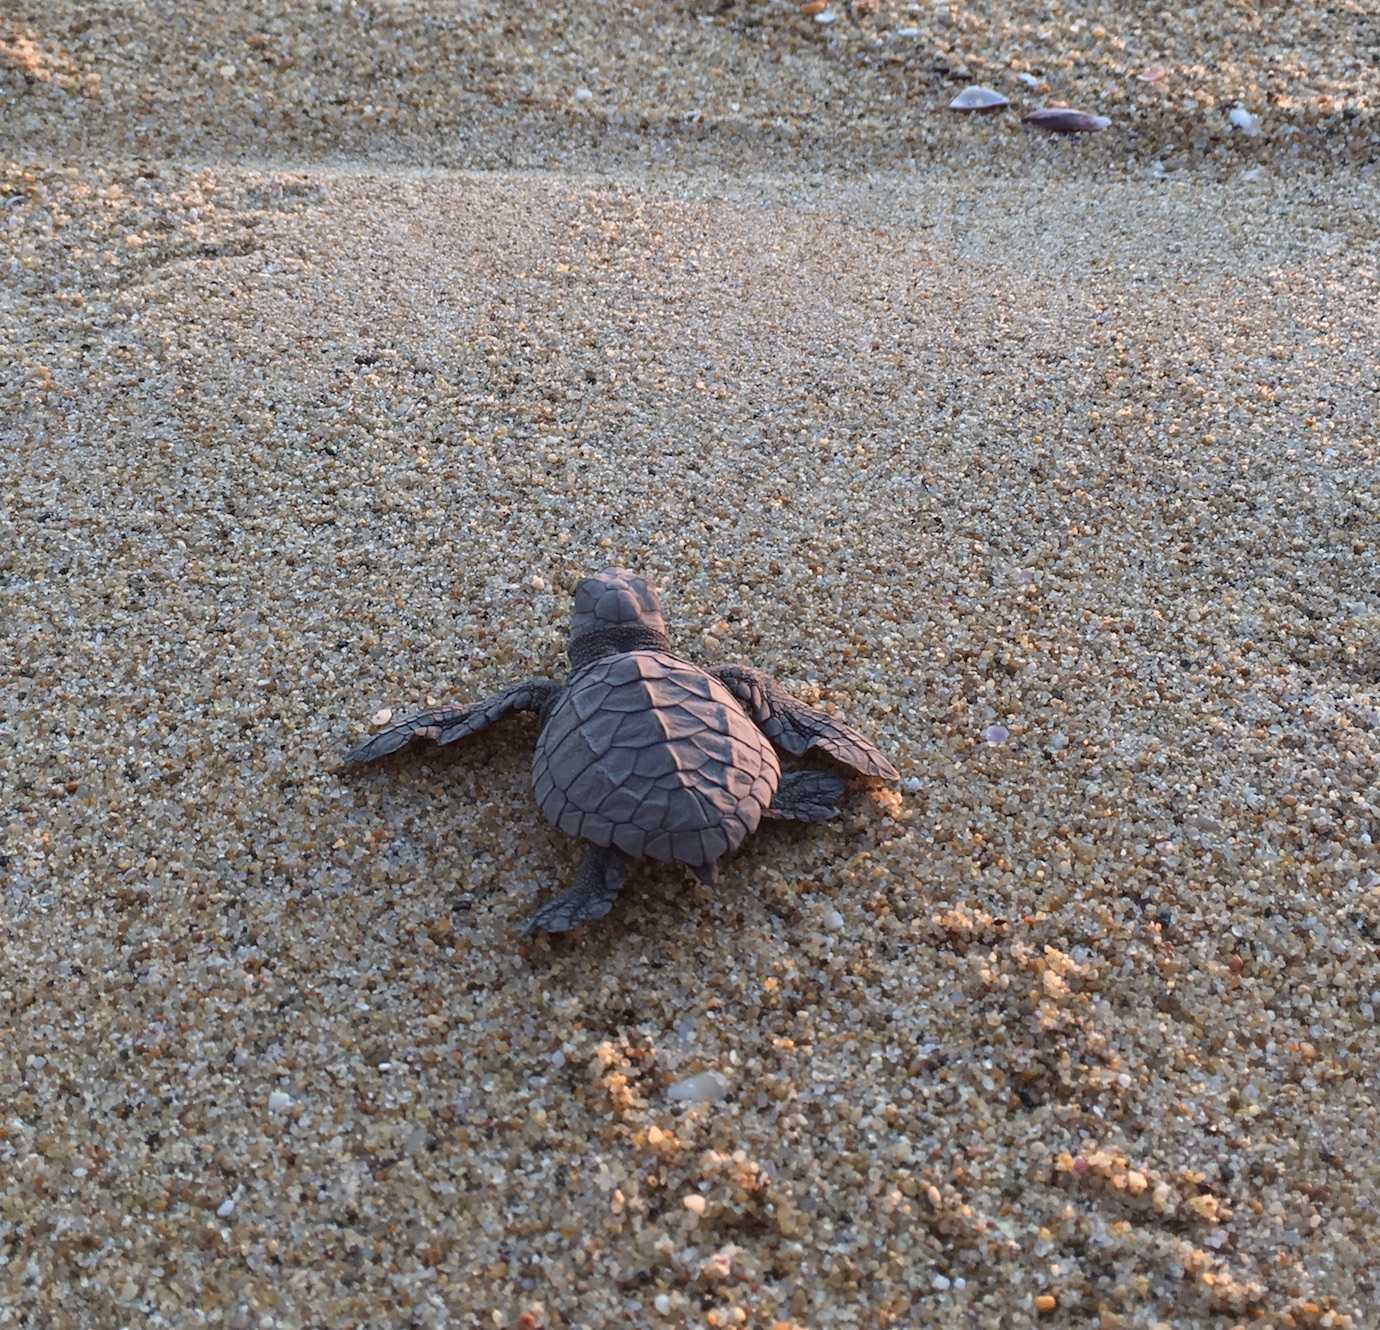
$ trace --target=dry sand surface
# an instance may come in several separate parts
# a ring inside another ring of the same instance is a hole
[[[793,4],[127,3],[9,0],[0,16],[0,632],[0,1327],[290,1327],[1377,1326],[1380,1295],[1380,862],[1376,850],[1380,701],[1378,21],[1374,5],[853,5],[822,24]],[[479,697],[528,674],[559,673],[573,580],[611,562],[654,576],[688,657],[749,660],[876,737],[904,772],[901,787],[858,793],[836,824],[763,830],[708,891],[677,870],[643,868],[608,919],[568,938],[521,940],[521,920],[572,875],[578,848],[540,820],[527,785],[532,719],[352,776],[335,765],[378,710]],[[1113,117],[1107,133],[1059,140],[1020,127],[1020,112],[1061,100]],[[980,120],[934,111],[970,80],[997,86],[1014,108]],[[722,1076],[723,1098],[685,1104],[670,1087],[705,1070]]]

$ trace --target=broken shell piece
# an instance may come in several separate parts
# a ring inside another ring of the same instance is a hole
[[[1090,114],[1065,107],[1039,109],[1022,117],[1022,122],[1047,131],[1067,134],[1098,131],[1108,128],[1112,122],[1108,117]]]
[[[1260,124],[1258,118],[1239,104],[1232,107],[1227,116],[1229,122],[1246,137],[1254,137],[1260,135]]]
[[[987,113],[999,110],[1009,105],[1008,99],[994,90],[985,86],[973,85],[965,89],[952,99],[948,106],[950,110],[972,113]]]

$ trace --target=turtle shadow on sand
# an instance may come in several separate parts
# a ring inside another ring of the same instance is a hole
[[[836,816],[849,782],[836,770],[805,768],[783,772],[778,752],[795,757],[818,753],[859,780],[897,780],[898,772],[874,744],[840,720],[791,696],[765,673],[742,664],[701,667],[674,655],[662,616],[657,589],[646,578],[615,568],[579,581],[568,646],[571,669],[567,681],[531,678],[475,704],[429,708],[381,730],[346,754],[346,766],[375,761],[420,738],[443,746],[474,734],[513,712],[536,712],[540,722],[532,764],[533,790],[543,813],[557,829],[590,843],[570,888],[534,913],[524,931],[563,933],[607,914],[623,885],[629,859],[644,858],[685,865],[708,887],[717,881],[719,859],[736,850],[764,819],[822,821]]]

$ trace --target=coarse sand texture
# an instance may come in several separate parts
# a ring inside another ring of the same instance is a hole
[[[0,1330],[445,1328],[464,1330],[1349,1327],[1379,1326],[1380,818],[1379,41],[1373,6],[715,1],[546,5],[8,0],[0,31]],[[532,798],[536,713],[351,774],[338,765],[375,716],[480,701],[525,678],[564,679],[572,597],[582,575],[629,567],[661,586],[676,656],[700,668],[741,660],[876,743],[902,777],[850,795],[836,819],[745,834],[710,887],[671,863],[641,862],[609,915],[568,935],[522,937],[523,922],[573,882],[579,854]],[[1094,133],[1047,134],[1021,117],[1063,107],[1110,122]],[[985,115],[948,109],[971,86],[990,91]]]

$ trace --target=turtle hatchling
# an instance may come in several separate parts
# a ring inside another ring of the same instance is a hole
[[[623,885],[627,860],[642,857],[687,865],[706,885],[716,882],[719,859],[732,852],[767,818],[815,821],[834,817],[847,785],[831,770],[782,771],[776,751],[799,757],[815,749],[858,777],[895,781],[899,773],[875,745],[843,722],[791,696],[768,675],[750,666],[733,663],[704,668],[675,655],[663,621],[657,589],[648,579],[614,568],[578,582],[568,644],[570,671],[565,683],[543,678],[526,680],[476,704],[428,709],[377,732],[346,755],[347,764],[371,762],[420,737],[445,745],[478,732],[512,711],[536,711],[541,719],[531,772],[536,799],[544,815],[561,830],[590,844],[571,887],[532,915],[526,932],[563,932],[606,915]]]

